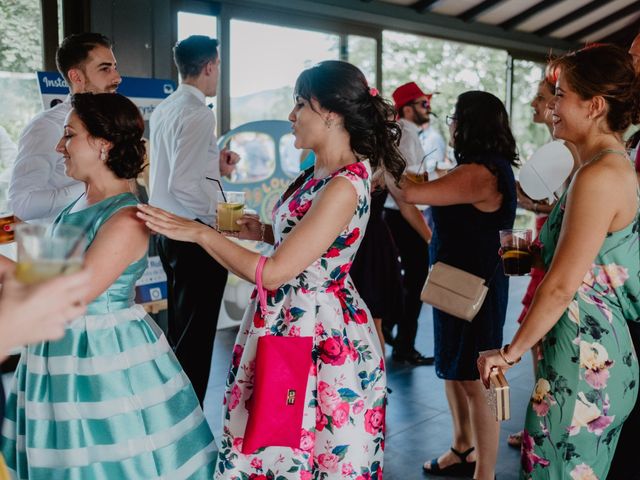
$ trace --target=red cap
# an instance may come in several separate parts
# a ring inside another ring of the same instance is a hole
[[[409,82],[402,85],[395,90],[392,94],[393,99],[395,104],[396,111],[398,111],[404,106],[416,99],[425,96],[429,101],[433,94],[428,94],[422,91],[420,87],[414,82]]]

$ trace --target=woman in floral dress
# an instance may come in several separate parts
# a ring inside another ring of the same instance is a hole
[[[555,207],[540,235],[542,261],[547,271],[528,313],[510,345],[479,358],[478,366],[486,385],[492,367],[507,369],[538,341],[542,340],[542,358],[539,363],[535,387],[529,405],[523,437],[521,479],[605,480],[622,425],[634,405],[638,387],[638,364],[626,324],[627,320],[640,320],[640,264],[638,187],[632,166],[621,141],[621,133],[638,120],[640,107],[640,90],[629,55],[617,47],[602,45],[587,48],[560,58],[551,65],[557,77],[555,98],[552,103],[554,136],[571,142],[576,146],[581,164],[568,190]]]
[[[383,167],[398,179],[404,168],[404,162],[398,152],[399,127],[393,120],[392,106],[380,97],[357,68],[345,62],[326,61],[304,71],[296,82],[294,108],[289,117],[296,140],[295,147],[313,149],[317,159],[314,168],[303,172],[276,204],[273,214],[273,228],[266,228],[254,218],[246,217],[241,238],[270,240],[276,249],[265,265],[262,278],[267,291],[267,315],[262,316],[255,298],[248,308],[238,334],[227,383],[224,412],[224,429],[215,478],[238,479],[272,478],[277,479],[382,479],[386,382],[381,347],[369,312],[349,279],[349,271],[369,218],[371,172]],[[269,335],[313,338],[313,346],[298,448],[268,446],[247,454],[241,452],[248,418],[247,401],[252,397],[258,339]],[[152,230],[179,240],[197,242],[222,264],[243,278],[254,282],[259,255],[230,241],[214,230],[148,206],[140,206],[140,215]]]

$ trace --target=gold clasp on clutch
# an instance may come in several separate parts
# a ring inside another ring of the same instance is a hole
[[[296,393],[296,391],[292,389],[289,389],[287,395],[287,405],[294,405],[295,401]]]

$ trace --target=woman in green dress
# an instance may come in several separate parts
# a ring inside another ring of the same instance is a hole
[[[147,267],[148,231],[135,215],[136,197],[131,193],[132,181],[143,167],[145,152],[143,140],[144,122],[136,106],[121,94],[75,94],[57,150],[63,156],[67,175],[86,183],[86,192],[63,210],[52,225],[53,232],[61,225],[76,225],[85,229],[88,243],[83,263],[91,272],[91,280],[83,295],[88,311],[68,324],[61,339],[32,345],[23,352],[16,372],[14,386],[8,400],[0,445],[12,478],[35,480],[187,479],[210,480],[213,476],[215,446],[212,435],[191,385],[162,332],[141,306],[134,304],[134,285]]]
[[[556,95],[550,106],[553,112],[553,136],[574,143],[579,154],[580,166],[568,190],[553,210],[540,235],[540,256],[547,273],[536,294],[529,311],[511,343],[478,359],[478,367],[486,387],[492,368],[507,369],[541,339],[543,357],[538,366],[535,387],[529,404],[522,444],[521,479],[605,480],[622,425],[635,403],[638,386],[638,363],[628,332],[626,320],[640,320],[640,263],[638,186],[632,165],[622,144],[622,133],[633,123],[637,123],[640,111],[640,87],[629,55],[618,47],[598,45],[565,55],[552,63],[550,70],[556,78]]]

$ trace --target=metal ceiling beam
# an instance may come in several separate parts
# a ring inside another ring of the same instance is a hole
[[[552,22],[533,32],[535,35],[545,36],[562,27],[586,15],[599,8],[608,4],[610,0],[594,0],[580,8],[574,10],[553,22]]]
[[[498,4],[502,2],[502,0],[485,0],[480,3],[466,10],[456,17],[466,22],[472,21],[486,11],[489,10]]]
[[[565,37],[567,39],[573,41],[578,41],[582,38],[590,34],[594,33],[607,26],[627,16],[640,12],[640,1],[636,1],[623,8],[601,19],[596,22],[581,29]],[[637,24],[635,21],[634,25],[637,29]],[[598,39],[589,39],[593,41]]]
[[[536,58],[544,59],[552,49],[555,54],[579,48],[579,44],[556,38],[543,37],[520,31],[507,31],[497,26],[476,22],[465,22],[457,18],[433,12],[418,13],[409,7],[378,1],[365,3],[360,0],[289,0],[285,3],[280,0],[217,0],[222,4],[231,6],[268,9],[277,17],[282,17],[286,14],[298,14],[311,19],[317,23],[322,21],[333,25],[338,19],[356,25],[399,31],[511,51],[531,59]]]
[[[519,25],[541,11],[546,9],[556,4],[563,0],[542,0],[542,1],[532,6],[518,14],[504,21],[497,26],[509,30]]]
[[[429,10],[431,6],[439,1],[440,0],[419,0],[414,3],[408,6],[419,13],[423,13]]]
[[[628,47],[636,36],[640,33],[640,27],[635,21],[628,26],[599,40],[604,43],[614,43],[619,45],[623,47]]]

